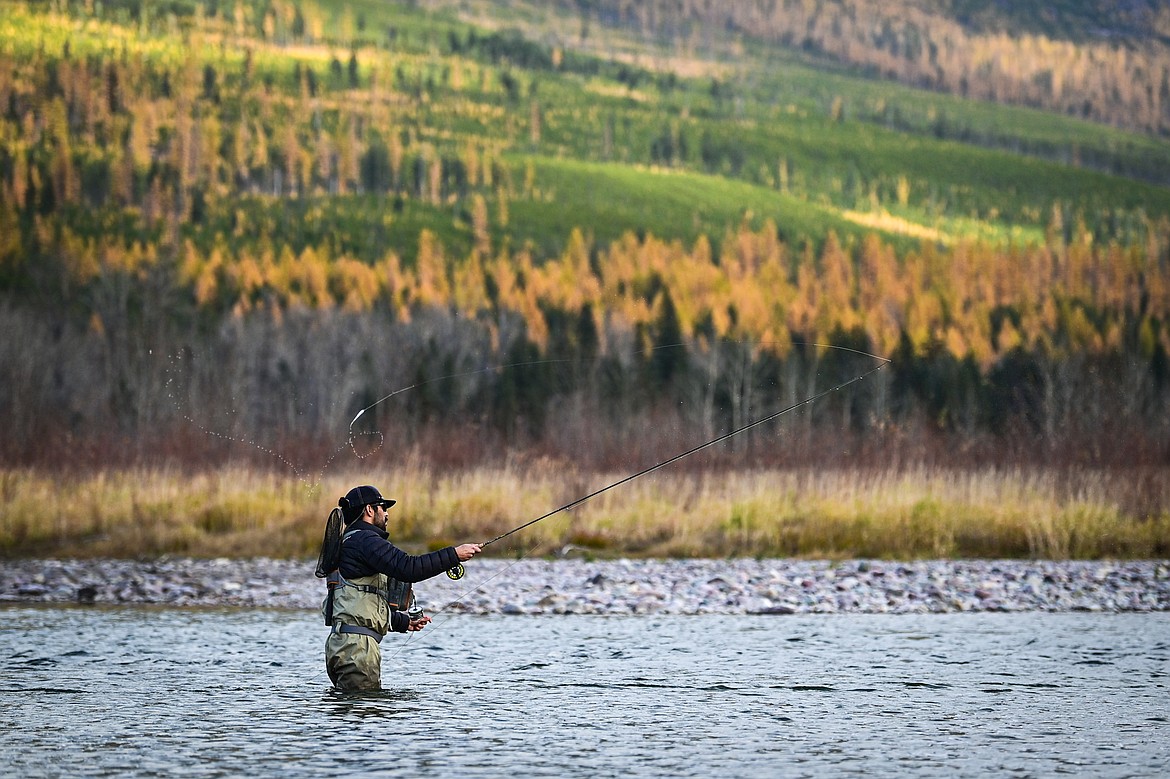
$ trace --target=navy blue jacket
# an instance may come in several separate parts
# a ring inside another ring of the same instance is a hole
[[[403,582],[414,583],[433,577],[455,566],[459,561],[454,547],[450,546],[431,553],[415,556],[408,554],[388,541],[388,533],[366,522],[358,520],[344,530],[340,556],[339,569],[342,576],[349,579],[381,573]],[[391,613],[391,628],[397,632],[405,632],[410,619],[405,613],[399,611]]]

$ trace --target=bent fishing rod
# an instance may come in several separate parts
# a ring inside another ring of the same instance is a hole
[[[833,347],[879,360],[879,364],[864,373],[780,410],[766,415],[625,477],[569,502],[482,543],[480,547],[486,547],[562,512],[569,511],[610,490],[658,470],[724,441],[826,397],[866,378],[892,363],[891,359],[845,347]],[[450,579],[460,579],[464,574],[463,565],[458,563],[446,572]]]

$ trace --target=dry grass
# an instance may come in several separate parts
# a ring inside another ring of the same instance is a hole
[[[571,545],[585,555],[678,557],[767,556],[913,558],[981,557],[1090,558],[1170,557],[1170,470],[984,469],[980,470],[840,471],[803,470],[654,474],[606,492],[576,508],[556,514],[489,547],[493,555],[551,554]],[[150,557],[170,554],[201,557],[302,557],[315,555],[324,520],[337,498],[356,483],[373,483],[400,502],[390,513],[391,538],[411,551],[492,538],[618,480],[627,474],[585,473],[564,462],[539,461],[441,473],[415,461],[391,472],[338,474],[314,485],[266,471],[239,468],[193,474],[170,470],[114,471],[67,479],[32,470],[0,470],[0,553],[5,556]]]

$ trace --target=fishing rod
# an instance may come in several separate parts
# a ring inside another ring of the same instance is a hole
[[[879,364],[862,374],[780,410],[766,415],[630,475],[567,503],[495,537],[482,543],[480,547],[486,547],[553,516],[559,513],[571,510],[610,490],[639,478],[777,418],[843,389],[866,378],[892,363],[891,359],[847,347],[832,347],[855,353],[880,361]],[[454,580],[462,578],[464,571],[462,564],[457,564],[447,571],[448,577]]]

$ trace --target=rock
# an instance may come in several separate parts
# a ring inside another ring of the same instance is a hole
[[[766,615],[789,615],[796,614],[797,610],[794,606],[787,604],[776,604],[776,605],[764,607],[750,612],[751,614]]]
[[[847,577],[837,581],[835,586],[838,591],[851,591],[859,586],[859,581],[854,577]]]
[[[879,567],[873,562],[839,563],[799,560],[626,560],[599,562],[573,558],[557,560],[476,559],[460,583],[441,576],[419,583],[415,591],[433,615],[443,611],[482,614],[626,614],[919,613],[961,611],[1170,611],[1170,560],[1113,563],[1069,561],[919,561]],[[312,561],[258,559],[233,561],[168,558],[149,562],[117,560],[71,561],[37,560],[7,561],[0,569],[0,601],[15,602],[169,603],[178,606],[242,606],[318,609],[325,585],[312,575]]]

